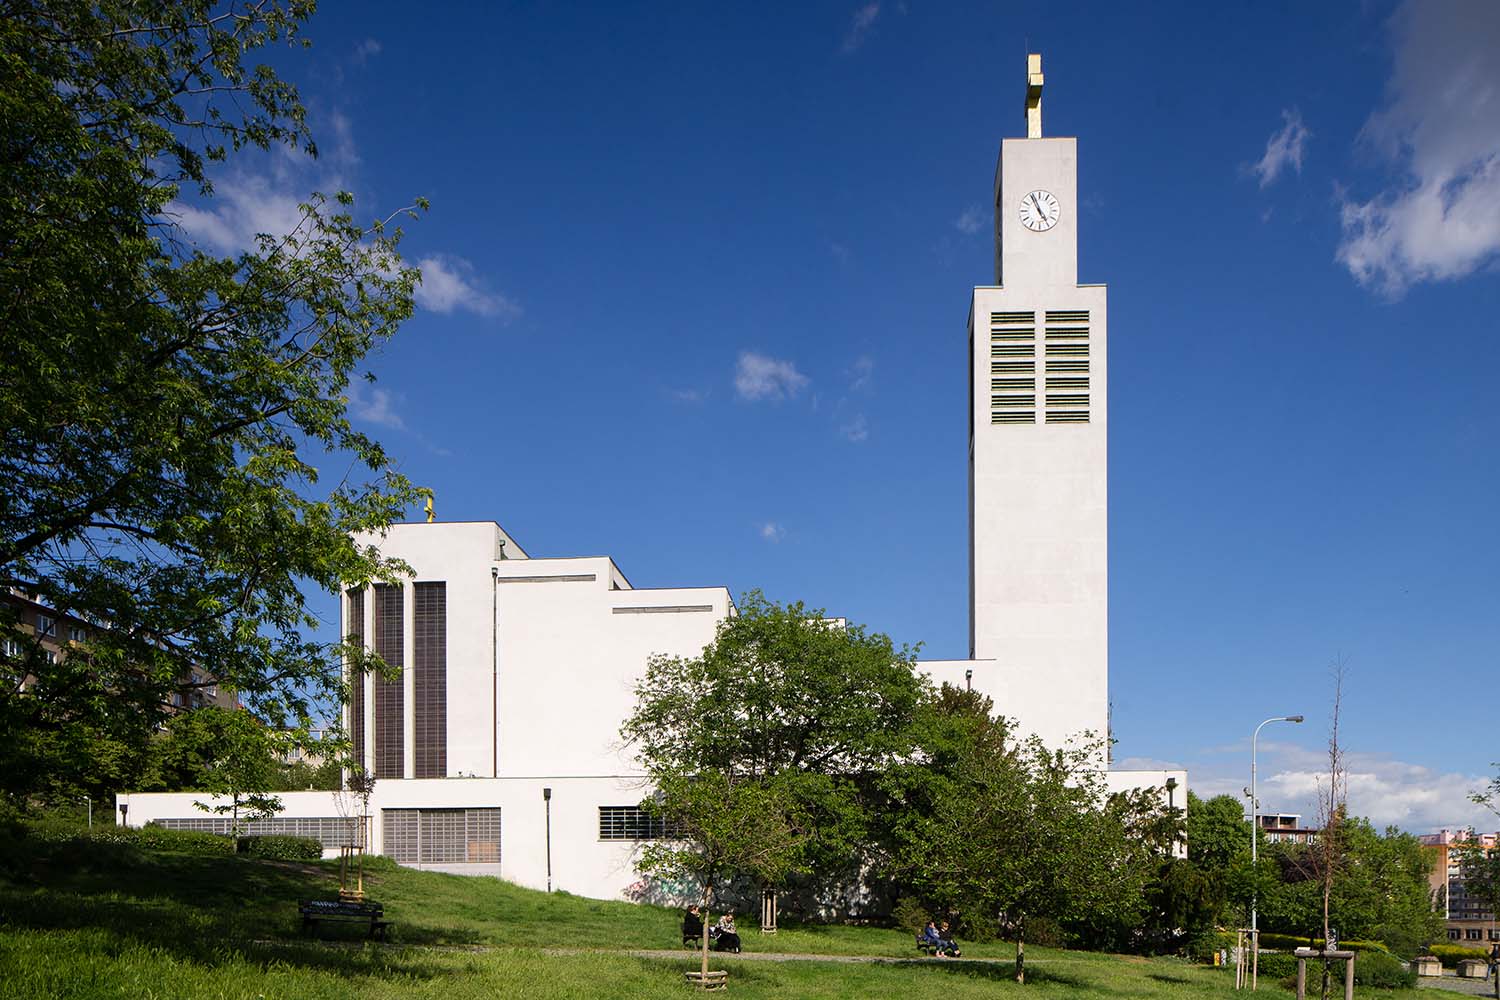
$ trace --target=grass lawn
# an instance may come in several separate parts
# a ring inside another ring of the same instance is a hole
[[[680,943],[677,911],[534,892],[495,880],[412,871],[380,862],[366,886],[394,923],[391,945],[365,944],[354,927],[331,927],[324,936],[346,939],[330,945],[299,939],[296,900],[334,894],[337,866],[189,855],[102,844],[43,844],[25,838],[6,842],[0,868],[0,998],[267,998],[483,998],[683,997],[682,971],[696,966],[693,952],[669,959],[633,957],[628,950],[673,949]],[[900,964],[753,961],[713,954],[711,967],[730,969],[730,994],[742,997],[899,997],[903,1000],[953,1000],[980,996],[1193,998],[1225,995],[1233,990],[1230,974],[1183,962],[1028,948],[1028,986],[1011,982],[1013,945],[965,946],[965,956],[1007,959],[1001,964],[918,959]],[[911,935],[890,929],[792,926],[769,938],[747,928],[742,936],[747,951],[914,958]],[[1360,990],[1362,996],[1409,1000],[1415,993]],[[549,955],[541,948],[600,948],[587,954]]]

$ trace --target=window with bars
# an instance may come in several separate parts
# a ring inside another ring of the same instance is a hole
[[[446,777],[446,709],[447,705],[446,622],[446,582],[417,582],[414,588],[413,626],[414,660],[414,778]]]
[[[304,837],[319,840],[326,850],[334,850],[344,846],[361,846],[365,826],[358,817],[336,817],[275,817],[240,822],[245,833],[252,836],[275,835]],[[152,823],[166,829],[189,830],[228,835],[233,832],[233,820],[228,817],[209,817],[167,818],[153,820]]]
[[[646,812],[637,805],[624,806],[599,806],[599,839],[606,841],[631,841],[665,839],[678,839],[681,835],[680,829],[674,824],[668,823],[663,817]]]
[[[350,690],[350,727],[352,760],[356,768],[362,771],[366,768],[365,753],[365,731],[366,716],[365,693],[365,675],[361,672],[349,676]],[[363,649],[365,645],[365,589],[358,588],[348,590],[348,616],[346,628],[349,643]]]
[[[414,865],[472,863],[498,864],[501,857],[501,810],[497,808],[443,808],[439,809],[387,809],[382,811],[385,855],[400,863]]]
[[[374,685],[374,770],[376,778],[404,778],[404,680],[399,676],[394,680],[376,679]],[[376,584],[374,592],[374,648],[388,666],[404,668],[404,649],[403,588],[399,585]]]

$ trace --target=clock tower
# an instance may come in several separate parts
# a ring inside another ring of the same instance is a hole
[[[1077,139],[1042,136],[1040,55],[1029,55],[1026,94],[1027,137],[1002,140],[995,180],[995,285],[974,288],[969,319],[971,366],[970,411],[971,659],[984,662],[996,710],[1055,748],[1086,729],[1103,738],[1108,729],[1107,418],[1106,287],[1077,283],[1078,220]]]

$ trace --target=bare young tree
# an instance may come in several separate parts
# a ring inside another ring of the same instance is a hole
[[[1345,759],[1339,737],[1342,691],[1347,668],[1341,657],[1330,667],[1334,690],[1328,742],[1328,775],[1318,781],[1317,817],[1319,832],[1317,840],[1305,854],[1305,863],[1309,869],[1309,875],[1319,883],[1322,901],[1322,933],[1325,953],[1331,945],[1330,904],[1334,885],[1345,862],[1344,828],[1347,816],[1347,773]],[[1325,957],[1323,962],[1322,995],[1325,1000],[1329,997],[1331,984],[1330,961]]]

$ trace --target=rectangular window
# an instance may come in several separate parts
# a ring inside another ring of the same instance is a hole
[[[404,679],[399,676],[392,680],[376,679],[374,687],[375,731],[374,770],[376,778],[404,778]],[[399,585],[376,584],[375,588],[374,627],[374,650],[388,666],[404,670],[404,588]]]
[[[1448,936],[1449,940],[1456,941],[1460,939],[1461,935],[1460,930],[1451,928],[1448,931]]]
[[[442,582],[419,582],[414,586],[414,778],[446,777],[446,584]]]
[[[345,845],[358,846],[363,839],[361,822],[358,817],[335,817],[276,817],[241,822],[248,835],[279,835],[305,837],[319,840],[326,850],[335,850]],[[153,820],[152,824],[168,829],[191,830],[223,834],[231,833],[233,821],[230,817],[194,817],[190,818],[168,818]]]
[[[1482,940],[1483,934],[1482,929],[1470,928],[1465,930],[1465,936],[1466,940]]]
[[[85,629],[79,626],[70,626],[68,630],[68,637],[70,641],[80,643],[86,641],[87,635]]]
[[[645,812],[638,806],[599,806],[599,839],[607,841],[631,841],[665,839],[674,839],[681,834],[672,824],[668,824],[662,817]]]
[[[3,651],[5,656],[9,658],[19,658],[22,652],[20,643],[16,640],[12,638],[5,638],[3,642]]]
[[[384,854],[399,863],[412,865],[470,863],[498,864],[500,860],[501,810],[497,808],[444,808],[440,809],[383,809]]]
[[[57,632],[56,620],[49,616],[38,612],[36,616],[36,634],[41,637],[55,637]]]
[[[58,655],[56,651],[48,649],[44,649],[42,653],[44,661],[49,665],[56,664],[58,660]]]
[[[361,772],[366,768],[365,751],[366,714],[365,693],[365,676],[362,672],[355,676],[352,672],[348,679],[350,686],[350,727],[353,763]],[[365,646],[365,589],[359,588],[348,590],[348,619],[346,625],[347,641],[363,650]]]

